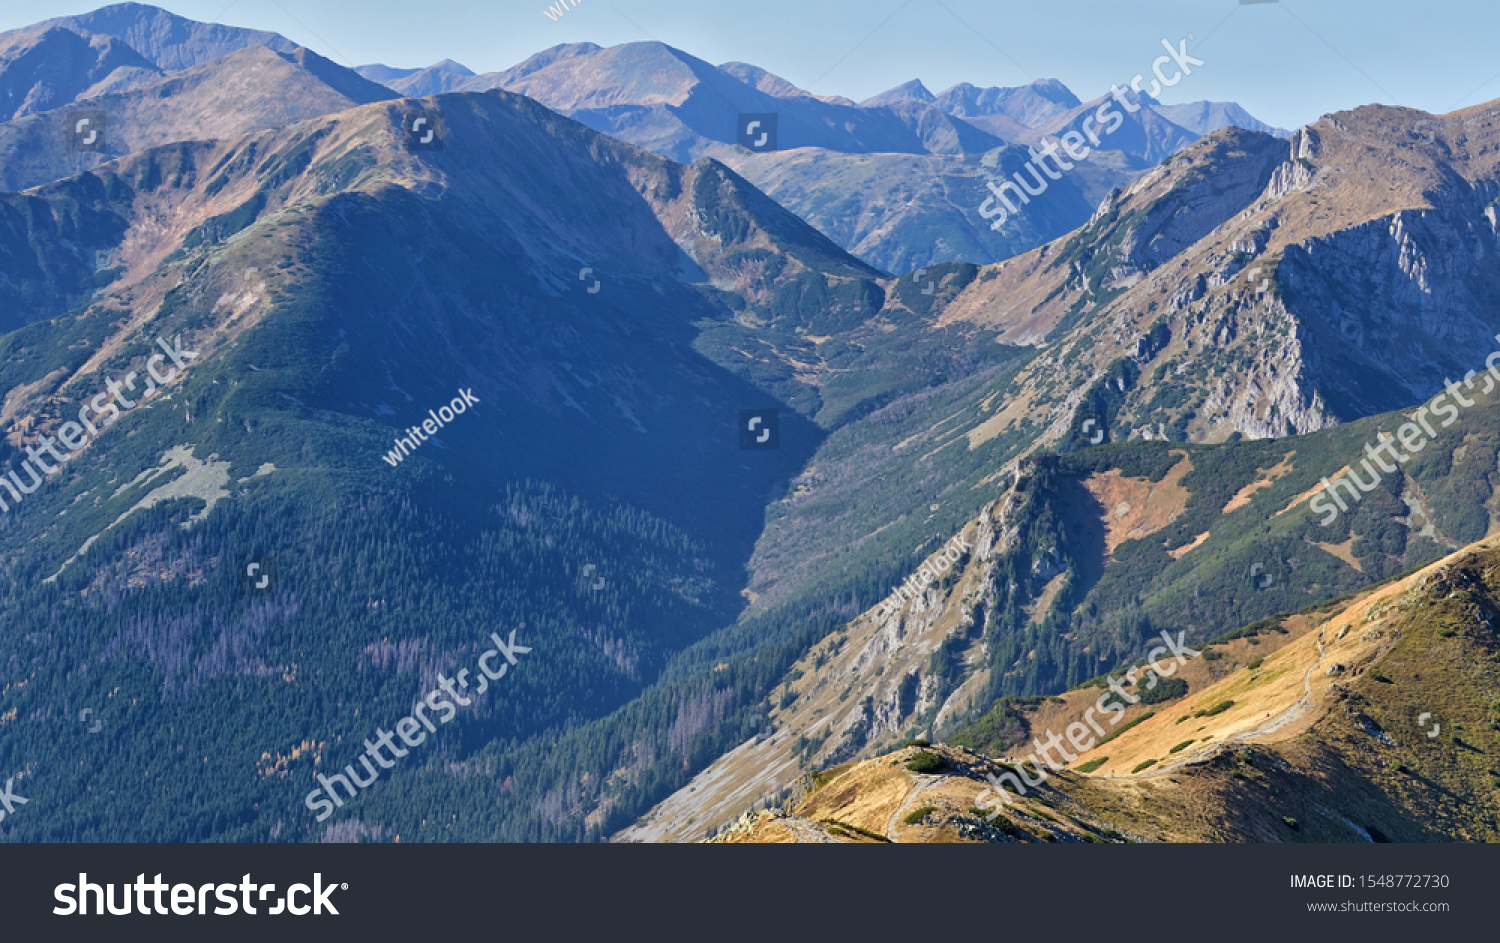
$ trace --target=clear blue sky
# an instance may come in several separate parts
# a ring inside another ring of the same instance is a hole
[[[603,46],[656,38],[713,63],[736,60],[754,63],[816,93],[861,99],[915,77],[936,92],[963,80],[982,86],[1021,84],[1033,78],[1057,77],[1085,99],[1150,68],[1163,40],[1195,36],[1188,49],[1208,63],[1161,97],[1169,103],[1202,99],[1238,101],[1260,119],[1291,129],[1326,113],[1376,101],[1440,112],[1500,97],[1500,59],[1493,51],[1500,32],[1500,4],[1493,0],[1305,0],[1247,4],[1237,0],[661,0],[580,0],[555,22],[543,12],[557,0],[167,0],[157,5],[195,19],[273,30],[348,66],[376,62],[412,68],[450,57],[481,73],[506,68],[557,42],[593,41]],[[0,29],[103,6],[69,0],[0,0]]]

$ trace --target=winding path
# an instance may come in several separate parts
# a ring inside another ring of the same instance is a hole
[[[919,774],[914,774],[914,783],[896,809],[889,818],[885,830],[886,837],[893,843],[901,843],[896,833],[896,825],[899,817],[907,813],[917,799],[931,787],[944,781],[947,777],[939,775]]]
[[[1139,780],[1164,775],[1194,764],[1205,762],[1215,757],[1230,745],[1276,732],[1303,717],[1312,706],[1311,678],[1321,665],[1325,653],[1321,629],[1316,643],[1318,658],[1303,676],[1304,695],[1293,705],[1257,727],[1225,738],[1212,746],[1209,750],[1149,772],[1111,776],[1110,780]]]

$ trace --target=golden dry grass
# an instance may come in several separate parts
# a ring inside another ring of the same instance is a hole
[[[1083,481],[1083,486],[1100,502],[1105,512],[1105,542],[1107,555],[1126,540],[1137,539],[1164,529],[1179,517],[1185,509],[1189,493],[1179,482],[1192,468],[1191,460],[1185,452],[1173,452],[1182,457],[1159,482],[1123,476],[1118,469],[1090,476]]]
[[[1310,542],[1314,546],[1327,552],[1345,562],[1357,571],[1363,572],[1363,567],[1352,551],[1354,537],[1352,536],[1341,544],[1335,544],[1323,542]]]
[[[1325,712],[1330,688],[1341,675],[1372,663],[1392,645],[1388,634],[1369,630],[1380,626],[1403,596],[1445,561],[1440,561],[1397,581],[1374,588],[1320,624],[1305,617],[1294,641],[1266,656],[1256,670],[1246,667],[1158,711],[1156,716],[1079,758],[1080,763],[1105,753],[1110,758],[1090,776],[1127,776],[1139,764],[1151,758],[1159,761],[1149,775],[1160,775],[1165,767],[1206,754],[1227,742],[1248,741],[1270,743],[1284,741],[1306,732]],[[1190,737],[1198,742],[1174,756],[1169,748]],[[1226,701],[1234,706],[1212,716],[1195,716]]]

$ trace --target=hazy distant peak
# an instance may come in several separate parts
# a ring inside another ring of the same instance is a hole
[[[1153,105],[1154,110],[1166,117],[1174,123],[1202,135],[1230,126],[1269,133],[1281,138],[1289,138],[1291,132],[1270,125],[1255,118],[1237,103],[1225,102],[1197,101],[1173,105]]]
[[[429,67],[429,71],[439,71],[457,75],[468,76],[476,75],[473,71],[461,64],[453,60],[445,58],[439,62]]]
[[[766,104],[764,97],[741,80],[684,51],[657,41],[643,41],[593,49],[571,55],[559,54],[540,61],[550,53],[562,52],[558,46],[505,72],[476,76],[463,86],[469,90],[504,87],[544,102],[551,108],[568,112],[583,108],[607,108],[617,106],[681,105],[702,87],[714,89],[713,93],[742,110],[757,110]]]
[[[513,69],[521,70],[529,64],[539,68],[549,65],[555,62],[581,55],[585,55],[601,51],[603,47],[591,42],[557,44],[537,53],[525,60]]]
[[[905,101],[914,101],[926,104],[931,104],[937,99],[923,84],[919,79],[914,79],[883,93],[879,94],[860,103],[861,107],[877,107]]]
[[[1069,107],[1079,105],[1079,99],[1066,85],[1056,78],[1042,78],[1034,81],[1023,88],[1028,88],[1038,94]]]
[[[445,59],[426,68],[396,68],[377,63],[357,67],[353,70],[368,80],[383,84],[412,77],[421,73],[436,73],[450,75],[461,78],[474,77],[474,72],[461,64],[449,59]]]
[[[1003,115],[1025,126],[1034,127],[1047,120],[1079,106],[1081,102],[1070,89],[1058,80],[1046,78],[1019,87],[995,87],[981,88],[969,83],[961,83],[946,90],[934,100],[935,105],[950,114],[961,117]]]
[[[357,66],[354,71],[369,80],[382,83],[411,76],[422,70],[415,68],[406,69],[390,67],[379,63]]]
[[[77,32],[100,34],[119,40],[159,67],[171,71],[180,70],[218,58],[251,45],[265,46],[280,52],[291,52],[298,45],[274,32],[204,23],[179,16],[161,8],[138,3],[122,3],[100,8],[89,13],[46,20],[37,26],[57,26]]]
[[[564,60],[600,52],[603,48],[593,42],[581,42],[555,45],[535,54],[509,69],[500,72],[486,73],[474,77],[464,85],[466,90],[481,90],[493,88],[503,88],[514,82],[534,74]]]

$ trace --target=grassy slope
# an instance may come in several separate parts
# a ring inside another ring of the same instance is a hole
[[[1000,841],[1494,841],[1500,838],[1500,702],[1493,694],[1500,686],[1500,549],[1491,541],[1464,549],[1421,571],[1301,616],[1275,620],[1282,638],[1272,645],[1250,646],[1246,636],[1205,647],[1209,660],[1190,663],[1184,673],[1193,691],[1161,704],[1130,708],[1143,724],[1121,723],[1117,737],[1085,754],[992,820],[978,802],[994,805],[983,778],[1030,751],[1024,739],[1062,730],[1102,693],[1091,685],[1057,698],[1013,702],[946,746],[927,748],[948,761],[936,775],[915,776],[903,770],[916,747],[809,776],[787,813],[747,814],[718,840],[736,842],[811,840],[816,824],[830,840],[868,841],[861,828],[907,842]],[[1288,722],[1276,729],[1246,736],[1263,711]],[[1145,754],[1159,754],[1159,766],[1134,775],[1123,769]],[[1231,699],[1240,707],[1195,719],[1198,710]],[[1196,741],[1207,727],[1203,740],[1172,755],[1162,748],[1172,740]],[[1313,690],[1304,710],[1299,706],[1304,676]]]

